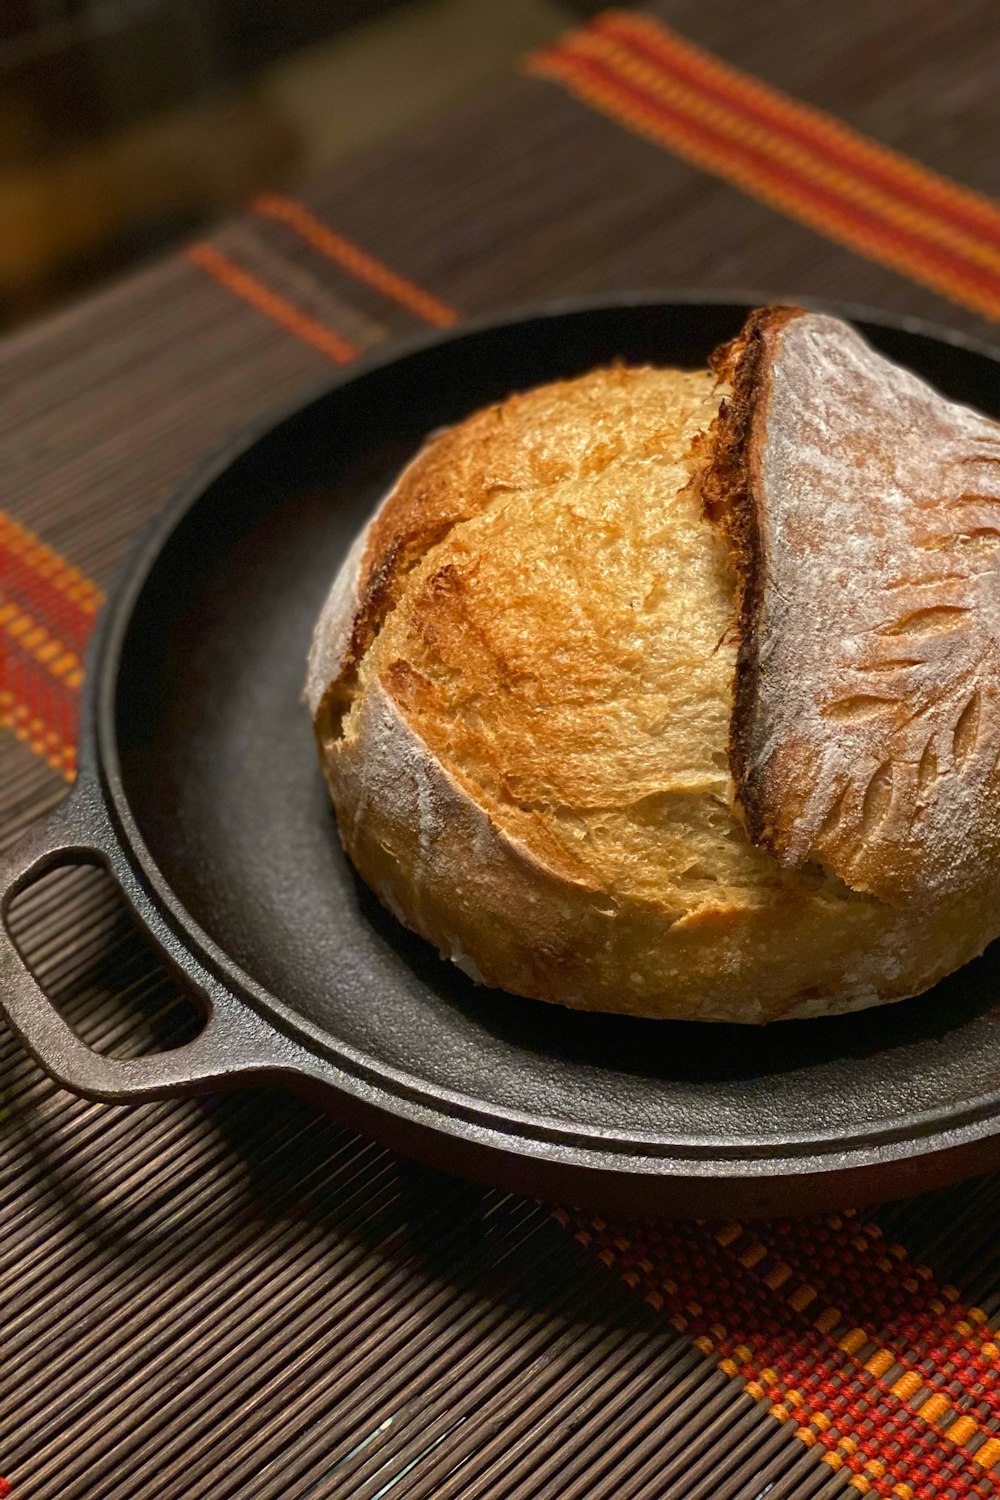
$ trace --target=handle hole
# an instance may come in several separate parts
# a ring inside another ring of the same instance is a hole
[[[130,1058],[171,1050],[193,1039],[203,1027],[206,1013],[178,984],[132,917],[110,875],[97,865],[66,861],[48,870],[16,895],[7,912],[7,927],[25,965],[66,1022],[89,1047],[107,1057]]]

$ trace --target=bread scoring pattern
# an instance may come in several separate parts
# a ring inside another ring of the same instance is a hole
[[[819,861],[853,888],[893,902],[931,900],[975,885],[1000,842],[996,805],[1000,774],[1000,425],[945,399],[917,377],[880,356],[847,324],[826,316],[776,308],[758,314],[720,360],[734,386],[705,482],[709,515],[727,530],[741,577],[740,640],[731,743],[734,776],[751,836],[789,868]]]

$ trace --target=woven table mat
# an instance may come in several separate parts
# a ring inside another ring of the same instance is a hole
[[[24,1500],[459,1500],[641,1500],[832,1496],[853,1488],[908,1500],[1000,1494],[999,1178],[874,1210],[799,1223],[620,1225],[479,1189],[407,1164],[289,1098],[256,1092],[123,1109],[83,1103],[52,1085],[5,1030],[0,1037],[0,1491]],[[104,593],[132,537],[184,476],[237,430],[395,337],[547,296],[677,287],[844,299],[930,318],[991,339],[1000,307],[1000,99],[994,7],[985,1],[950,7],[914,0],[834,7],[678,3],[604,15],[525,61],[521,73],[446,119],[356,159],[297,200],[271,193],[208,239],[10,341],[0,351],[0,842],[8,843],[60,798],[73,774],[82,653]],[[61,868],[17,900],[11,925],[43,985],[90,1043],[124,1057],[182,1040],[197,1023],[96,870]]]

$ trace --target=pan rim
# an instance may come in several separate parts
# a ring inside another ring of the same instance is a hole
[[[768,1177],[828,1169],[832,1156],[841,1164],[862,1166],[925,1155],[983,1137],[984,1126],[1000,1118],[1000,1089],[965,1102],[922,1110],[895,1122],[853,1133],[813,1131],[808,1137],[733,1141],[701,1135],[688,1139],[578,1123],[512,1110],[439,1086],[373,1058],[331,1036],[258,983],[199,926],[162,873],[142,835],[125,790],[117,744],[116,699],[122,655],[136,603],[170,538],[231,465],[301,411],[369,374],[447,344],[520,324],[622,308],[745,307],[776,299],[763,294],[698,290],[651,291],[545,301],[396,343],[378,351],[252,423],[194,471],[142,533],[123,566],[90,648],[81,727],[81,782],[96,781],[122,853],[183,948],[203,964],[224,987],[283,1034],[299,1042],[315,1063],[334,1060],[343,1074],[337,1085],[346,1093],[381,1093],[380,1107],[454,1135],[468,1123],[494,1136],[502,1132],[505,1148],[530,1152],[532,1145],[558,1146],[585,1166],[611,1154],[620,1169],[629,1159],[654,1158],[658,1174],[674,1159],[682,1172],[727,1166]],[[788,299],[867,325],[933,339],[1000,364],[1000,349],[917,317],[894,316],[861,305],[811,298]]]

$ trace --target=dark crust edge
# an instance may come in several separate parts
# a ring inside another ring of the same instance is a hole
[[[731,773],[749,837],[777,858],[781,856],[781,837],[762,769],[755,759],[757,713],[765,687],[762,680],[760,631],[767,578],[767,520],[762,491],[762,461],[771,391],[771,373],[777,354],[781,330],[793,319],[804,315],[804,310],[790,305],[754,309],[737,337],[714,352],[710,362],[715,373],[731,387],[720,407],[707,466],[698,477],[705,516],[726,539],[737,585],[735,631],[738,644],[728,751]]]

